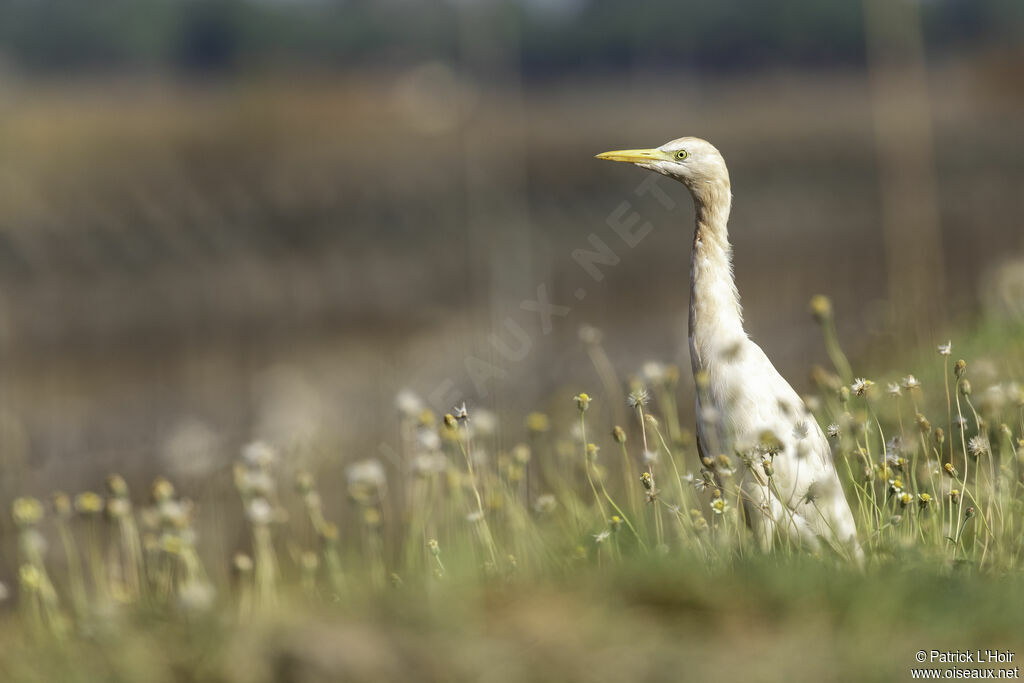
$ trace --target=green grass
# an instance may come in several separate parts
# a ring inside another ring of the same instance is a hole
[[[1017,324],[988,322],[954,340],[951,356],[924,349],[866,372],[875,384],[858,397],[834,333],[828,308],[817,308],[836,369],[814,371],[820,392],[810,401],[821,424],[839,425],[833,447],[867,558],[862,571],[837,556],[813,556],[781,540],[770,555],[759,553],[737,512],[735,479],[745,460],[737,453],[699,464],[692,437],[677,420],[678,371],[649,367],[649,387],[633,386],[630,424],[597,424],[589,395],[565,396],[567,420],[539,414],[505,417],[501,430],[481,411],[435,416],[409,396],[400,404],[400,468],[360,459],[347,468],[345,484],[322,487],[323,473],[288,472],[288,459],[261,444],[248,447],[234,468],[234,493],[219,491],[213,498],[245,512],[241,542],[211,504],[192,505],[166,480],[157,481],[145,505],[114,475],[106,494],[56,495],[49,506],[25,497],[11,509],[18,529],[19,586],[0,625],[0,678],[6,681],[649,680],[906,680],[918,649],[1014,649],[1024,623],[1021,562],[1024,551],[1024,393],[1024,330]],[[886,385],[912,373],[921,381],[893,396]],[[714,470],[722,483],[698,489],[703,469]],[[219,552],[198,551],[197,535],[220,546]],[[644,450],[659,452],[653,467],[641,459]],[[605,358],[594,337],[590,357]],[[333,514],[341,497],[347,498],[345,514]]]

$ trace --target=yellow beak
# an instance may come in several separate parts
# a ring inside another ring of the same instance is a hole
[[[596,155],[596,158],[614,161],[634,163],[648,163],[654,161],[663,160],[663,153],[657,149],[635,149],[631,150],[619,150],[606,152]]]

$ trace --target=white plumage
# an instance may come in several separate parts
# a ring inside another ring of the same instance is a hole
[[[688,188],[695,202],[696,224],[691,262],[689,336],[692,369],[697,383],[697,433],[702,456],[741,454],[744,462],[737,475],[746,518],[763,548],[770,548],[774,538],[781,538],[817,552],[824,543],[860,563],[862,557],[854,520],[837,475],[828,441],[803,401],[777,371],[762,350],[745,334],[739,299],[733,275],[727,226],[731,205],[731,188],[726,163],[716,148],[704,140],[689,137],[674,140],[654,149],[622,150],[600,154],[598,158],[628,162],[678,180]]]

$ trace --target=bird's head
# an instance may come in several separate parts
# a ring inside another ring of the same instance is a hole
[[[709,189],[724,189],[728,192],[729,182],[728,171],[723,157],[715,147],[703,139],[691,137],[683,137],[666,143],[656,148],[611,151],[596,155],[596,158],[630,163],[675,179],[687,186],[696,197],[702,195]]]

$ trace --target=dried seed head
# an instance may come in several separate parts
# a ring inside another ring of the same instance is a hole
[[[937,350],[940,355],[945,356],[949,356],[951,353],[951,347],[952,349],[951,341],[948,341],[944,344],[938,345]]]
[[[622,444],[626,442],[627,436],[624,430],[620,426],[616,425],[612,431],[612,436],[616,443]]]
[[[646,389],[642,388],[639,388],[632,391],[627,398],[627,403],[632,409],[641,408],[649,403],[649,395]]]
[[[931,424],[927,418],[922,414],[918,412],[916,415],[916,422],[921,433],[926,434],[930,432],[932,428]]]

